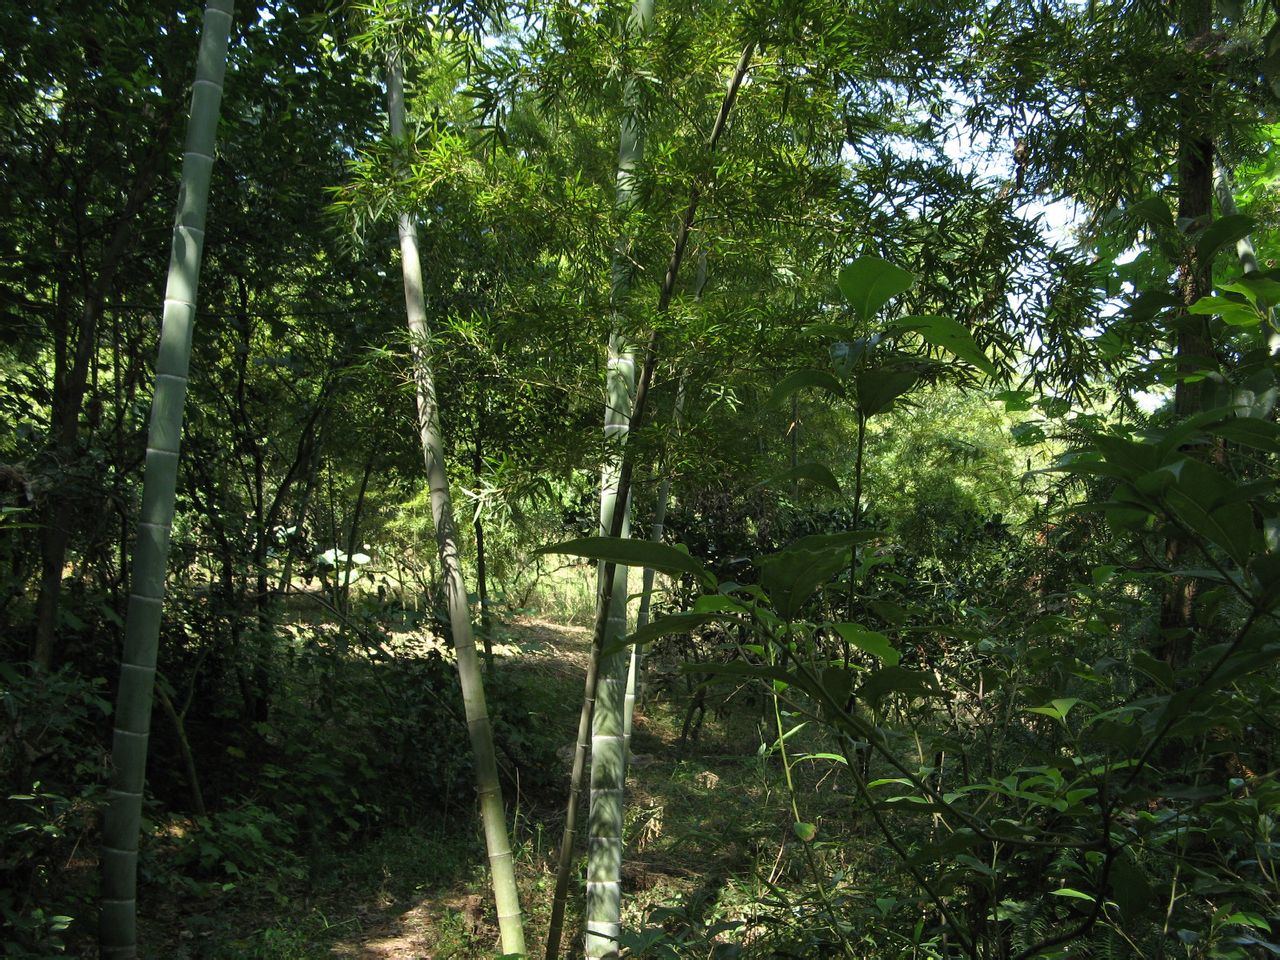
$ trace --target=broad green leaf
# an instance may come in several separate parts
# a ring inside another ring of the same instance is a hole
[[[842,490],[837,479],[830,469],[822,464],[814,462],[800,464],[773,476],[762,482],[759,486],[775,486],[789,482],[803,480],[811,482],[823,487],[837,494],[842,494]]]
[[[868,630],[858,625],[850,623],[835,623],[830,625],[845,641],[863,651],[876,657],[889,666],[897,666],[902,656],[883,634]]]
[[[796,686],[802,689],[808,689],[799,676],[780,667],[736,661],[727,663],[699,663],[695,662],[682,664],[680,668],[682,673],[698,676],[714,677],[721,676],[740,678],[748,678],[780,682],[787,686]]]
[[[817,834],[817,828],[814,824],[801,822],[795,822],[793,825],[793,831],[798,839],[805,843],[809,843],[813,841]]]
[[[681,613],[668,615],[654,620],[627,636],[624,642],[616,645],[612,650],[634,644],[645,644],[665,636],[688,633],[700,627],[733,619],[732,615],[721,612],[707,612],[705,613]]]
[[[823,670],[820,679],[821,686],[834,703],[842,707],[846,704],[852,691],[853,681],[852,671],[839,666],[833,666]]]
[[[1227,325],[1245,327],[1260,324],[1263,318],[1256,308],[1248,304],[1218,296],[1207,296],[1202,298],[1188,308],[1188,312],[1198,315],[1218,315]]]
[[[1071,888],[1065,888],[1065,887],[1051,892],[1051,895],[1084,900],[1090,902],[1094,902],[1096,898],[1091,895]]]
[[[1071,410],[1071,402],[1068,398],[1050,396],[1046,396],[1038,400],[1036,405],[1048,419],[1060,419],[1066,416]]]
[[[853,378],[856,403],[865,416],[870,417],[888,410],[898,398],[914,387],[918,379],[918,374],[911,370],[876,368],[860,369]]]
[[[841,291],[864,323],[869,323],[890,299],[910,289],[915,279],[911,273],[878,257],[863,256],[840,270],[838,280]]]
[[[873,600],[868,603],[874,613],[887,623],[896,626],[900,626],[907,621],[908,612],[904,607],[892,601],[882,600]]]
[[[872,673],[859,689],[859,696],[872,703],[877,703],[887,695],[895,693],[903,694],[913,698],[926,698],[945,695],[945,691],[940,689],[933,677],[922,672],[896,665],[886,667]]]
[[[1264,610],[1269,611],[1280,605],[1280,554],[1270,553],[1256,555],[1249,564],[1249,570],[1257,584],[1258,589],[1254,591],[1254,603]]]
[[[1221,285],[1220,289],[1245,294],[1254,304],[1260,299],[1271,305],[1280,304],[1280,282],[1273,276],[1266,276],[1255,273],[1245,275],[1232,283]]]
[[[845,391],[843,386],[837,378],[829,372],[813,368],[805,368],[793,372],[782,379],[771,392],[766,404],[770,407],[780,406],[783,401],[798,390],[806,388],[816,388],[825,390],[837,396],[844,396]]]
[[[1104,455],[1108,463],[1134,474],[1143,474],[1160,467],[1160,452],[1156,446],[1135,441],[1112,435],[1100,434],[1091,438],[1093,443]]]
[[[534,554],[564,554],[604,562],[611,562],[625,566],[648,567],[660,572],[674,575],[691,574],[708,590],[715,590],[716,579],[707,568],[683,549],[647,540],[596,536],[576,539],[538,549]]]
[[[1240,502],[1230,503],[1210,511],[1177,490],[1170,490],[1166,499],[1173,512],[1191,530],[1211,543],[1219,547],[1241,567],[1246,565],[1251,549],[1255,530],[1252,511],[1248,504]]]
[[[1123,312],[1123,315],[1134,321],[1148,321],[1166,309],[1179,306],[1183,303],[1177,296],[1165,291],[1147,291],[1139,295]]]
[[[1213,427],[1209,432],[1233,442],[1271,453],[1280,453],[1280,424],[1254,417],[1240,417],[1226,420]]]
[[[1173,667],[1165,661],[1161,660],[1142,650],[1137,650],[1133,655],[1133,667],[1151,678],[1164,690],[1172,692],[1174,685],[1174,678]]]
[[[1161,197],[1153,196],[1128,205],[1124,210],[1125,215],[1133,222],[1141,224],[1148,224],[1159,229],[1170,230],[1174,228],[1175,223],[1173,214],[1168,205]]]
[[[936,315],[907,317],[893,325],[893,329],[915,332],[932,345],[946,350],[955,356],[975,366],[992,378],[997,376],[996,367],[974,340],[968,329],[952,318]]]
[[[993,394],[993,399],[1004,402],[1006,412],[1023,412],[1032,410],[1031,399],[1033,395],[1030,391],[1020,390],[1007,390]]]
[[[760,573],[759,583],[768,594],[778,614],[789,621],[795,619],[814,591],[850,564],[852,547],[877,535],[874,531],[862,531],[855,533],[816,535],[802,538],[781,551],[756,559],[755,564]]]
[[[1081,701],[1077,698],[1061,698],[1053,700],[1050,704],[1045,706],[1028,708],[1028,712],[1045,715],[1053,718],[1064,724],[1071,709]]]
[[[1215,284],[1216,289],[1225,292],[1236,293],[1246,298],[1250,304],[1256,308],[1258,303],[1258,291],[1251,286],[1237,282],[1231,283]]]
[[[749,608],[731,597],[720,592],[719,594],[706,594],[697,598],[694,602],[690,612],[698,614],[715,613],[745,614],[749,612]]]
[[[1126,921],[1135,920],[1155,909],[1155,899],[1152,884],[1144,871],[1130,852],[1126,851],[1115,857],[1110,876],[1111,896],[1115,901]]]
[[[1241,214],[1234,214],[1219,218],[1209,225],[1200,235],[1196,243],[1197,256],[1200,263],[1206,265],[1223,247],[1248,235],[1255,224],[1254,218]]]

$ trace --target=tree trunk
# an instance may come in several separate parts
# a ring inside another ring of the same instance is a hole
[[[1176,320],[1175,355],[1180,378],[1176,384],[1174,405],[1176,417],[1184,419],[1203,409],[1206,380],[1189,381],[1186,376],[1217,365],[1208,316],[1191,314],[1186,308],[1211,292],[1211,262],[1199,262],[1193,243],[1188,243],[1177,277],[1177,289],[1183,305]],[[1179,92],[1180,136],[1178,147],[1178,219],[1199,224],[1193,235],[1203,229],[1212,217],[1214,148],[1208,132],[1208,90],[1195,84]],[[1161,657],[1174,667],[1184,665],[1191,656],[1192,627],[1199,582],[1193,577],[1174,576],[1166,589],[1160,610]],[[1212,26],[1212,7],[1209,0],[1183,0],[1179,27],[1183,43],[1189,45],[1205,34]],[[1177,568],[1190,543],[1179,532],[1168,537],[1164,557],[1170,568]]]
[[[168,110],[155,131],[155,144],[144,158],[118,218],[99,267],[96,281],[87,290],[77,326],[74,358],[67,369],[65,330],[61,331],[56,356],[51,423],[56,461],[60,467],[68,466],[78,457],[80,416],[96,350],[98,321],[121,261],[134,238],[139,210],[148,196],[164,156],[174,114]],[[36,607],[36,633],[32,658],[40,668],[50,670],[55,662],[61,587],[74,512],[72,498],[63,490],[50,495],[50,511],[41,538],[41,575]]]
[[[446,470],[431,359],[430,337],[426,319],[416,224],[408,212],[399,215],[399,235],[408,327],[410,332],[419,429],[438,548],[468,729],[475,763],[479,800],[497,909],[502,951],[508,954],[525,954],[524,934],[491,728],[476,651],[459,552],[457,533]],[[405,112],[402,65],[398,55],[392,55],[388,62],[387,89],[391,138],[398,140],[404,138]]]
[[[137,853],[160,623],[164,593],[170,530],[174,513],[178,459],[215,138],[232,13],[232,0],[208,0],[204,15],[177,208],[147,448],[143,492],[116,705],[111,780],[103,829],[103,896],[100,920],[100,954],[106,960],[137,957],[136,903]]]

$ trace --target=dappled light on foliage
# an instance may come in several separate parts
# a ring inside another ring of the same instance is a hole
[[[862,2],[284,3],[247,7],[34,1],[0,16],[0,923],[0,956],[271,960],[332,957],[953,960],[1248,960],[1280,954],[1280,24],[1275,3]]]

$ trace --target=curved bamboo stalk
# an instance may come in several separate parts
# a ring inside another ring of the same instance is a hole
[[[524,956],[525,952],[523,925],[492,734],[461,565],[457,532],[446,469],[431,359],[430,333],[427,325],[416,223],[408,211],[399,215],[399,236],[408,328],[410,333],[419,429],[433,516],[467,724],[476,770],[477,788],[496,905],[503,954]],[[402,63],[397,53],[388,62],[387,91],[391,138],[404,138],[405,112]]]
[[[111,779],[103,828],[103,896],[100,920],[100,956],[113,960],[137,957],[136,890],[138,845],[160,623],[162,613],[170,532],[174,513],[178,459],[209,189],[233,4],[232,0],[208,0],[205,10],[191,104],[164,305],[164,311],[146,453],[142,503],[133,560],[133,585],[128,604],[113,738]]]

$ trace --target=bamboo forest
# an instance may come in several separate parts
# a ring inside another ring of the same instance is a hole
[[[177,960],[733,960],[1262,960],[1280,951],[1280,0],[257,0],[12,0],[0,11],[0,957]]]

